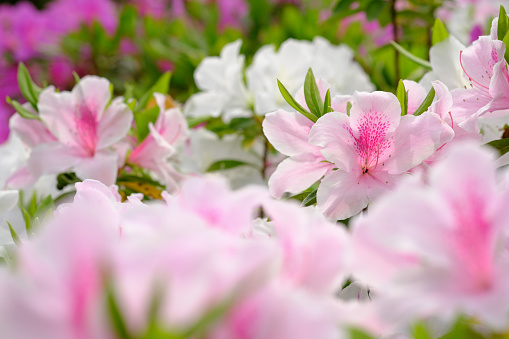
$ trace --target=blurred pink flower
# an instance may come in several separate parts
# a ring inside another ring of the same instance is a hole
[[[118,23],[117,10],[113,2],[109,0],[56,0],[51,2],[44,12],[47,18],[50,29],[57,33],[66,34],[72,31],[79,29],[82,24],[90,26],[96,20],[109,34],[113,34],[116,29]]]
[[[353,274],[378,290],[380,298],[386,301],[386,315],[407,320],[435,315],[447,321],[453,320],[456,314],[464,313],[500,330],[506,328],[509,308],[509,254],[507,249],[508,219],[507,198],[509,193],[507,183],[497,185],[496,168],[492,154],[476,145],[467,143],[455,146],[444,160],[430,169],[429,186],[416,180],[403,184],[394,192],[383,197],[369,210],[369,214],[357,220],[353,226]]]

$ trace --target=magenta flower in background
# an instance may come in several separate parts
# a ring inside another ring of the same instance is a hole
[[[6,53],[11,55],[15,61],[25,61],[37,55],[40,51],[42,46],[50,41],[51,34],[48,30],[48,21],[44,14],[36,9],[31,3],[26,2],[22,2],[14,6],[0,5],[0,55]]]
[[[108,0],[56,0],[51,2],[44,12],[48,20],[48,24],[51,30],[57,33],[66,34],[72,31],[79,29],[81,24],[91,25],[96,20],[109,34],[113,34],[116,29],[118,23],[116,7],[112,1]]]

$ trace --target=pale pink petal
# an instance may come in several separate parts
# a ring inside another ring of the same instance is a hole
[[[309,144],[308,141],[308,136],[312,126],[313,126],[313,122],[300,113],[294,112],[287,112],[281,109],[275,112],[267,114],[263,122],[263,127],[264,133],[274,147],[283,154],[291,156],[307,153],[318,153],[317,147]]]
[[[392,151],[389,157],[384,161],[383,166],[388,173],[393,174],[403,173],[418,165],[430,156],[445,142],[451,140],[454,135],[452,128],[442,121],[439,116],[433,113],[427,112],[419,116],[406,116],[401,118],[401,123],[394,135],[394,143]]]
[[[31,173],[37,177],[38,177],[44,174],[54,174],[71,171],[73,167],[79,163],[82,159],[81,154],[74,149],[65,146],[57,142],[51,142],[39,145],[32,150],[28,163],[28,167]]]
[[[356,141],[352,133],[349,117],[346,114],[337,112],[331,112],[321,117],[314,125],[309,135],[309,143],[322,147],[321,152],[327,161],[333,162],[338,167],[345,170],[358,167],[358,157],[355,151],[355,145]]]
[[[82,158],[80,162],[74,166],[76,174],[80,179],[94,179],[100,181],[105,185],[112,185],[115,183],[117,175],[117,155],[115,152],[107,151],[97,151],[92,158]]]
[[[491,80],[490,89],[490,93],[493,99],[489,106],[488,111],[493,112],[499,110],[504,110],[509,109],[509,74],[506,63],[503,59],[502,61],[495,65],[493,71],[493,77]],[[487,113],[486,115],[488,118],[490,114]]]
[[[490,86],[490,81],[493,74],[493,68],[495,64],[504,59],[505,45],[500,40],[493,40],[487,36],[482,36],[469,47],[464,50],[461,54],[461,61],[463,69],[473,87],[479,91],[487,93]]]
[[[342,220],[350,217],[356,214],[366,207],[369,202],[367,190],[367,183],[363,176],[360,167],[358,172],[347,172],[339,170],[333,171],[323,179],[318,189],[317,196],[317,207],[328,219],[335,220]]]
[[[347,108],[349,102],[351,105],[353,100],[351,95],[335,95],[331,100],[331,108],[336,112],[347,113]]]
[[[34,119],[27,119],[23,118],[18,114],[14,114],[10,119],[9,126],[11,130],[15,132],[26,145],[32,148],[42,143],[53,141],[55,140],[55,138],[44,125],[41,121]]]
[[[312,156],[306,157],[294,157],[286,159],[278,165],[277,169],[270,178],[268,184],[271,195],[279,199],[286,192],[293,194],[296,194],[305,190],[318,180],[335,165]]]
[[[103,149],[110,146],[119,141],[126,136],[131,127],[133,119],[133,114],[126,104],[124,104],[122,98],[118,98],[113,100],[97,123],[97,149]]]
[[[81,106],[85,106],[91,111],[96,113],[96,118],[98,121],[102,119],[107,105],[110,102],[111,96],[110,82],[104,78],[89,75],[82,78],[76,85],[71,92],[75,99],[75,103]]]
[[[69,92],[64,92],[56,93],[54,87],[50,86],[41,92],[38,102],[39,113],[42,121],[51,133],[63,144],[69,146],[81,146],[80,142],[76,139],[75,122],[75,113],[77,106],[76,98]]]
[[[374,133],[380,135],[391,133],[398,127],[401,116],[401,109],[400,104],[395,95],[385,92],[375,92],[371,93],[365,92],[356,92],[353,96],[354,103],[350,112],[350,122],[354,135],[357,137],[366,133]]]

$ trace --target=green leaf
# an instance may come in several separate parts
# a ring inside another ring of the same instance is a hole
[[[390,41],[391,45],[398,50],[401,54],[405,56],[412,61],[422,66],[430,69],[432,68],[430,62],[416,56],[394,41]]]
[[[25,222],[25,226],[27,234],[28,236],[31,232],[32,228],[32,221],[31,217],[28,212],[25,208],[21,207],[22,214]]]
[[[509,46],[509,31],[508,31],[502,40],[506,47],[506,49],[504,57],[507,62],[509,59],[509,48],[506,46]],[[506,67],[505,65],[504,67]]]
[[[29,119],[40,120],[39,116],[31,112],[25,108],[18,102],[7,97],[6,99],[7,103],[11,105],[18,113],[22,118]]]
[[[41,201],[37,207],[33,215],[35,218],[39,217],[43,217],[47,212],[54,208],[54,203],[53,199],[51,195],[49,195]]]
[[[316,197],[317,199],[317,190],[319,189],[315,189],[315,190],[308,194],[304,200],[302,201],[301,206],[304,207],[310,206],[316,204],[317,202]]]
[[[332,107],[331,106],[331,98],[330,89],[328,89],[326,93],[326,95],[324,101],[324,107],[323,114],[321,115],[325,115],[325,114],[333,111]]]
[[[16,245],[17,246],[19,247],[22,243],[18,235],[12,226],[10,222],[6,221],[9,227],[10,233],[13,240]]]
[[[412,329],[413,338],[416,339],[431,339],[433,338],[430,334],[427,328],[424,323],[420,322],[413,326]]]
[[[171,77],[171,72],[165,72],[157,81],[140,99],[137,106],[135,113],[145,109],[148,103],[153,96],[154,93],[158,93],[167,94],[169,89],[169,85]]]
[[[72,74],[74,78],[76,84],[78,84],[80,81],[81,80],[80,77],[77,72],[73,71]]]
[[[421,104],[416,110],[413,115],[416,116],[418,116],[422,114],[427,111],[427,110],[433,101],[433,100],[435,96],[435,91],[433,87],[432,87],[428,93],[424,100]]]
[[[193,118],[188,118],[188,124],[189,128],[193,128],[203,123],[207,122],[210,118],[209,116],[203,116],[199,117]]]
[[[319,90],[313,73],[311,68],[309,68],[305,79],[304,88],[304,94],[306,103],[312,113],[318,118],[321,116],[324,109]]]
[[[17,77],[18,85],[22,94],[29,103],[37,110],[37,104],[39,96],[42,91],[42,89],[35,84],[32,80],[30,76],[29,71],[23,63],[19,63],[18,68]]]
[[[356,0],[338,0],[338,1],[334,7],[333,9],[333,13],[335,14],[349,9],[350,5]]]
[[[146,110],[138,112],[134,116],[135,121],[136,125],[136,130],[138,135],[138,139],[140,142],[146,138],[150,132],[149,129],[149,123],[155,123],[159,115],[159,107],[156,106]]]
[[[406,91],[404,84],[402,80],[399,80],[399,81],[396,93],[398,99],[400,103],[401,109],[401,114],[402,116],[407,115],[408,111],[408,91]]]
[[[346,112],[348,116],[350,116],[350,112],[352,107],[352,104],[349,100],[347,103],[346,111],[348,112]]]
[[[120,339],[129,339],[133,338],[129,333],[122,313],[116,298],[113,287],[109,282],[106,289],[106,295],[107,307],[110,319],[113,324],[114,329],[116,333]]]
[[[79,182],[82,180],[78,178],[74,172],[70,172],[72,173],[62,173],[57,176],[57,189],[60,190],[69,185],[73,185],[77,182]]]
[[[384,0],[372,0],[367,6],[365,10],[366,14],[366,17],[368,21],[372,21],[377,18],[378,18],[380,14],[388,4],[388,1]]]
[[[509,19],[506,12],[505,8],[501,5],[500,7],[498,24],[497,31],[497,36],[499,40],[502,40],[506,35],[509,29]]]
[[[435,45],[435,44],[444,40],[448,37],[449,37],[447,30],[441,20],[437,18],[432,29],[432,44]]]
[[[373,337],[362,330],[360,329],[355,328],[351,328],[350,331],[350,339],[374,339],[374,337]]]
[[[491,146],[498,150],[500,155],[501,156],[509,152],[509,138],[503,138],[505,139],[495,140],[487,143],[487,145]]]
[[[279,80],[277,80],[279,89],[283,97],[287,102],[289,105],[312,121],[315,122],[317,121],[317,117],[308,111],[299,104],[292,96],[284,86]]]
[[[211,172],[230,169],[235,167],[247,165],[248,166],[257,167],[252,164],[247,163],[242,161],[234,160],[219,160],[221,161],[217,161],[210,165],[208,169],[207,168],[207,172]]]

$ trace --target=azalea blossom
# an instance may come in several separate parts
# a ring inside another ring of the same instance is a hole
[[[353,96],[353,104],[349,116],[339,112],[331,112],[321,117],[312,128],[309,137],[310,143],[322,147],[321,151],[326,160],[334,164],[336,169],[328,173],[320,183],[317,194],[318,209],[331,219],[346,219],[358,213],[380,195],[394,187],[407,171],[418,165],[435,152],[438,147],[454,135],[449,132],[447,138],[441,134],[451,128],[442,123],[440,117],[433,113],[427,112],[419,116],[408,115],[401,117],[401,110],[399,102],[393,94],[381,92],[368,93],[356,92]]]
[[[507,184],[497,184],[496,171],[492,154],[474,144],[467,143],[451,148],[447,158],[430,169],[429,186],[415,180],[401,185],[397,190],[380,199],[367,214],[353,224],[353,242],[354,274],[379,291],[379,296],[386,304],[386,316],[408,320],[435,315],[442,319],[451,320],[457,313],[464,313],[499,329],[506,328],[507,324],[509,289],[509,256],[507,250]]]
[[[100,180],[107,184],[113,184],[117,174],[118,153],[112,147],[125,136],[130,128],[133,117],[132,113],[120,98],[111,101],[110,84],[106,79],[93,76],[86,76],[74,88],[72,92],[57,92],[51,86],[43,91],[40,95],[38,104],[39,114],[43,127],[51,133],[53,139],[33,146],[28,163],[29,170],[36,177],[46,174],[56,174],[68,171],[75,171],[77,176],[83,179],[91,178]]]
[[[221,52],[220,57],[206,57],[199,65],[194,74],[195,81],[198,87],[202,92],[193,95],[186,103],[184,107],[184,113],[188,116],[194,117],[205,116],[217,117],[222,116],[225,122],[229,122],[232,118],[239,117],[244,117],[252,115],[250,108],[250,96],[243,81],[244,60],[244,56],[239,54],[242,42],[240,39],[225,46]]]
[[[279,109],[290,110],[289,106],[278,90],[277,79],[286,87],[290,94],[295,95],[303,84],[307,71],[311,67],[316,78],[326,81],[330,86],[332,95],[345,95],[352,94],[356,90],[363,90],[370,91],[374,89],[368,77],[362,69],[353,59],[353,52],[345,45],[334,46],[322,37],[316,37],[312,42],[289,39],[284,42],[276,52],[275,47],[271,45],[264,46],[258,50],[254,57],[253,62],[246,70],[246,74],[249,91],[253,93],[254,101],[254,111],[261,116]]]
[[[159,109],[159,114],[155,124],[149,122],[149,135],[130,153],[128,162],[139,165],[143,168],[151,170],[163,181],[166,186],[167,191],[171,192],[177,189],[179,181],[183,180],[183,175],[177,172],[170,162],[171,158],[177,155],[177,145],[187,137],[188,132],[187,123],[179,108],[165,109],[165,96],[156,92],[154,95]]]

